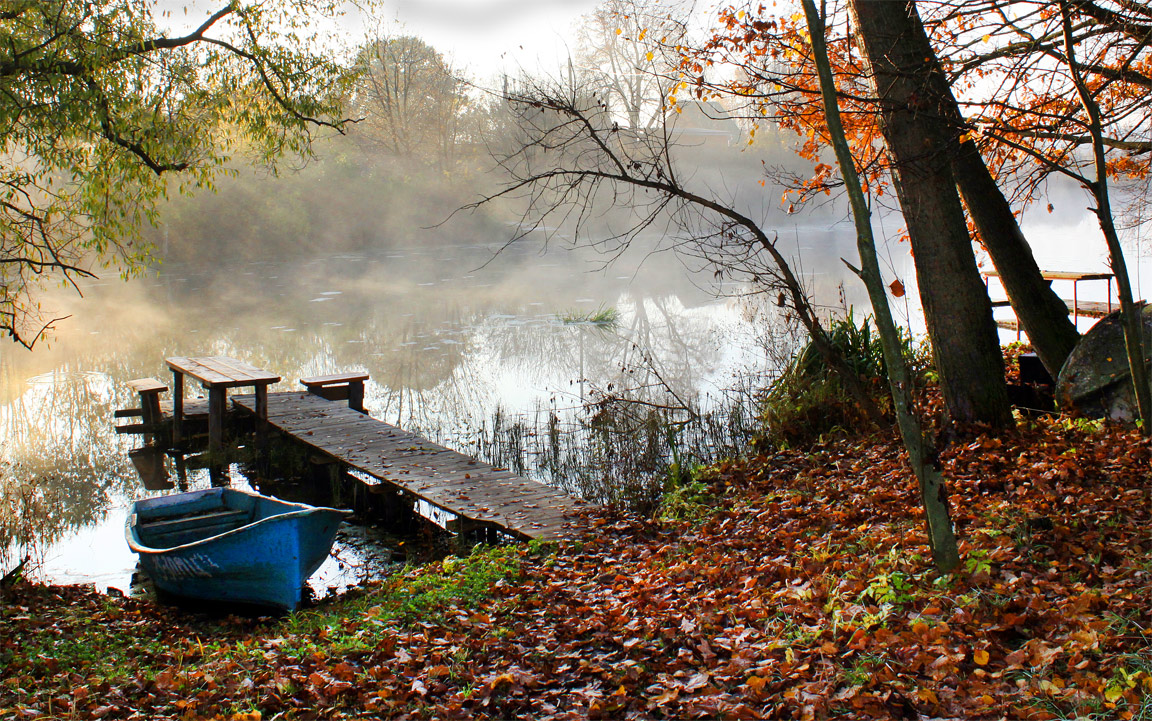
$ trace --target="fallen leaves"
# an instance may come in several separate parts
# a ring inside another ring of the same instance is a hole
[[[455,559],[409,574],[323,608],[278,621],[203,619],[133,599],[108,599],[80,589],[23,588],[0,612],[1,715],[25,710],[84,718],[129,716],[238,719],[354,716],[592,718],[650,717],[815,718],[1045,718],[1084,715],[1103,709],[1119,719],[1152,702],[1152,612],[1149,607],[1152,544],[1148,441],[1119,429],[1092,430],[1048,422],[996,440],[977,436],[944,455],[966,568],[952,579],[930,572],[915,491],[896,440],[849,440],[723,465],[711,476],[718,507],[701,521],[641,521],[604,512],[590,521],[588,537],[545,554],[528,550]],[[420,593],[436,603],[414,603]]]

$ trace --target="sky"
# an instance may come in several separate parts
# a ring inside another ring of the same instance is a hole
[[[409,34],[418,36],[440,51],[457,68],[481,83],[496,79],[503,71],[515,75],[520,68],[549,71],[558,70],[574,44],[575,31],[581,15],[594,9],[600,0],[377,0],[372,16],[366,16],[348,2],[348,13],[340,22],[340,35],[347,44],[357,45],[375,31],[387,35]],[[181,34],[193,28],[209,14],[222,6],[225,0],[154,0],[155,16],[175,34]]]
[[[573,47],[574,30],[581,15],[594,9],[599,0],[384,0],[381,14],[393,28],[419,36],[442,52],[458,66],[480,80],[497,75],[503,70],[513,74],[520,67],[549,70],[557,69]]]

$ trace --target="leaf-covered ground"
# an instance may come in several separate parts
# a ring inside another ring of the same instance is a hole
[[[211,619],[133,599],[106,598],[77,588],[24,587],[0,607],[0,718],[437,718],[1054,718],[1152,718],[1152,445],[1132,432],[1080,421],[1055,420],[1028,425],[1010,436],[976,438],[957,445],[945,459],[965,565],[953,578],[929,571],[915,489],[895,443],[883,439],[843,440],[711,469],[701,485],[679,492],[665,508],[671,519],[642,521],[607,514],[588,517],[588,539],[553,547],[505,547],[439,563],[285,619]]]

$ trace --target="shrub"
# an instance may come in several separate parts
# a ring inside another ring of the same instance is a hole
[[[810,340],[800,350],[765,395],[760,418],[762,428],[753,441],[754,447],[761,452],[774,447],[803,445],[829,433],[868,426],[867,416]],[[887,384],[887,371],[879,335],[873,328],[871,316],[866,316],[858,326],[850,309],[845,316],[832,322],[828,329],[829,339],[863,383],[866,390],[886,413],[890,412],[891,404]],[[911,334],[901,330],[901,348],[915,380],[922,383],[931,378],[931,359],[926,350],[914,344]]]

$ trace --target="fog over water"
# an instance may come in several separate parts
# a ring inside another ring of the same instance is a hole
[[[144,491],[128,454],[139,439],[113,433],[113,410],[139,405],[124,383],[132,378],[152,376],[168,382],[165,356],[227,354],[276,372],[285,379],[271,391],[294,388],[299,377],[360,369],[371,375],[365,404],[373,416],[422,431],[468,453],[499,410],[507,417],[573,412],[597,389],[644,384],[654,370],[679,394],[711,404],[743,374],[766,371],[768,358],[761,341],[763,319],[753,317],[752,304],[723,294],[736,288],[713,288],[706,274],[692,274],[670,254],[631,255],[602,270],[599,258],[524,242],[493,256],[498,243],[395,247],[372,253],[327,255],[280,262],[262,260],[208,268],[174,264],[142,279],[85,284],[83,300],[64,293],[51,298],[71,318],[61,323],[51,343],[30,353],[7,349],[0,358],[0,434],[5,480],[11,494],[21,481],[39,481],[28,503],[40,505],[35,535],[48,545],[37,565],[42,578],[53,581],[88,581],[125,588],[135,561],[121,538],[125,507]],[[608,307],[619,311],[618,325],[608,330],[573,321]],[[193,475],[193,488],[210,482],[204,473]]]
[[[672,252],[672,235],[660,231],[641,238],[614,262],[586,247],[573,249],[565,229],[506,245],[515,232],[516,209],[504,205],[440,222],[498,181],[473,170],[449,176],[386,159],[358,157],[338,141],[300,172],[277,178],[250,172],[220,183],[220,192],[171,202],[151,236],[165,262],[131,282],[111,279],[81,283],[82,298],[69,291],[51,291],[41,300],[60,321],[50,339],[30,353],[12,346],[0,348],[0,478],[3,482],[3,538],[19,538],[26,529],[39,541],[34,571],[42,580],[91,582],[126,589],[135,563],[121,536],[125,509],[134,498],[158,492],[144,490],[128,452],[139,439],[114,434],[113,410],[138,405],[125,382],[148,375],[168,382],[165,356],[230,355],[276,373],[285,380],[271,391],[294,389],[300,377],[354,370],[371,374],[365,405],[373,416],[420,431],[466,453],[478,453],[508,419],[536,426],[550,414],[577,415],[596,394],[614,392],[661,400],[667,390],[706,409],[724,404],[727,395],[768,381],[794,343],[773,303],[738,274],[718,278],[697,253],[685,259]],[[819,303],[831,310],[868,307],[863,287],[841,263],[856,258],[852,226],[838,202],[790,217],[778,206],[779,191],[758,191],[763,155],[734,153],[721,158],[704,148],[693,171],[696,180],[723,190],[732,201],[779,232],[779,241]],[[1053,212],[1039,206],[1024,215],[1025,228],[1043,269],[1106,271],[1103,243],[1080,190],[1059,185],[1050,190]],[[881,253],[889,280],[900,278],[910,293],[893,301],[895,314],[916,333],[923,333],[911,262],[898,218],[878,211],[874,222],[887,242]],[[1129,260],[1139,288],[1150,288],[1144,247],[1134,239]],[[616,325],[600,328],[586,319],[607,308],[618,312]],[[1103,301],[1106,287],[1100,283],[1082,286],[1079,297]],[[599,220],[605,236],[627,212],[617,208]],[[340,574],[332,561],[321,572],[320,587]],[[357,549],[344,544],[337,552],[354,565]],[[193,473],[192,487],[208,486],[207,473]],[[15,561],[13,545],[0,569]]]

